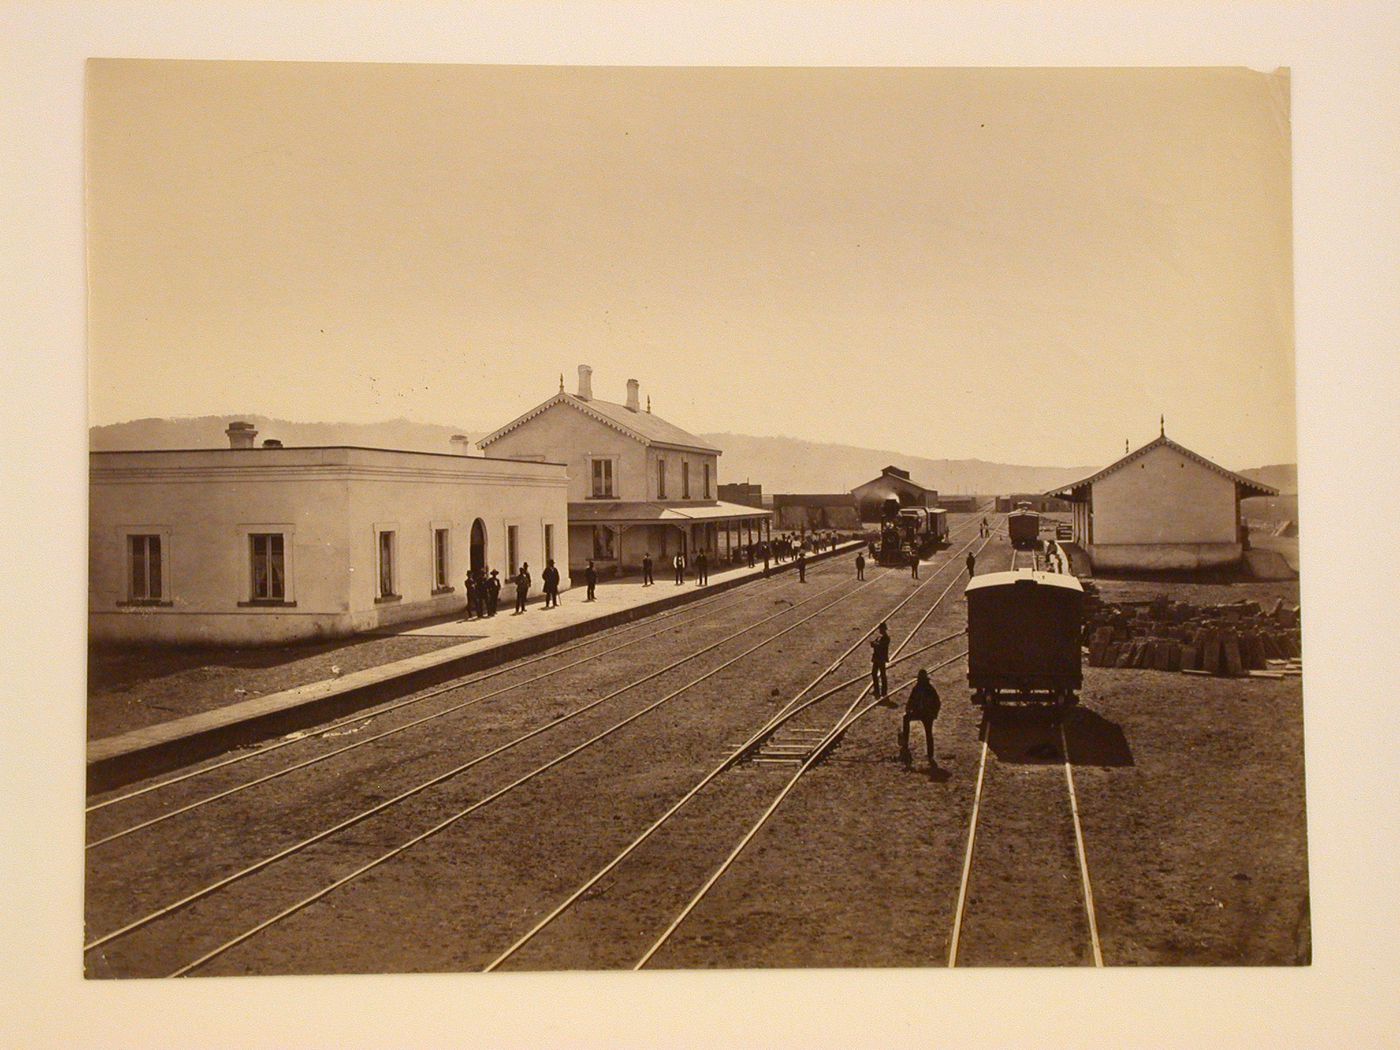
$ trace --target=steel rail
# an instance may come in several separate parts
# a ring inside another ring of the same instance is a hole
[[[599,698],[573,711],[434,777],[376,805],[237,871],[174,902],[138,918],[85,944],[82,950],[86,953],[149,924],[339,832],[357,824],[390,807],[454,777],[478,764],[554,727],[597,707],[611,699],[658,677],[766,623],[819,598],[841,586],[846,581],[840,581],[795,604],[768,616]],[[867,583],[851,590],[812,615],[817,615],[869,585]],[[786,629],[754,647],[759,648],[786,633]],[[716,668],[697,682],[721,669]],[[884,578],[882,573],[869,583]]]
[[[1087,862],[1087,856],[1079,813],[1067,738],[1062,720],[1059,727],[1066,780],[1071,806],[1084,903],[1089,930],[1094,966],[1100,968],[1104,965],[1096,918],[1096,912]]]
[[[446,818],[433,826],[242,933],[226,941],[168,975],[172,977],[184,976],[220,955],[414,846],[446,829],[476,811],[595,744],[749,655],[825,612],[886,575],[884,573],[850,591],[767,639],[756,644],[549,761]]]
[[[378,708],[349,715],[303,735],[290,736],[275,742],[86,806],[85,813],[95,812],[230,765],[261,756],[284,747],[318,739],[335,730],[356,722],[366,721],[454,690],[468,687],[544,660],[553,659],[581,648],[612,640],[619,634],[675,617],[708,608],[713,613],[715,603],[724,603],[721,608],[729,608],[742,602],[749,592],[736,597],[722,593],[687,605],[679,609],[647,617],[637,623],[619,626],[599,635],[466,678]],[[634,639],[596,655],[600,656],[672,629],[672,625],[661,631]]]
[[[483,973],[496,970],[558,918],[642,845],[658,830],[707,786],[789,720],[815,704],[836,694],[856,683],[869,680],[869,674],[861,674],[845,680],[799,704],[800,699],[842,664],[867,639],[863,636],[789,700],[787,704],[727,755],[724,760],[705,775],[608,863],[572,892],[532,927],[483,968]],[[923,583],[881,617],[881,621],[888,619],[912,600],[958,556],[954,554]],[[966,631],[960,631],[891,661],[891,665],[961,636]],[[919,625],[928,618],[927,612]]]
[[[753,840],[803,776],[840,738],[848,727],[879,704],[877,700],[856,711],[871,687],[867,685],[780,790],[772,803],[742,837],[726,858],[694,894],[680,912],[633,966],[634,970],[642,969],[664,945]],[[895,651],[896,655],[904,648],[957,583],[956,577]],[[936,666],[934,671],[967,655],[965,651],[957,656]],[[978,549],[978,553],[992,541],[988,536]],[[899,685],[898,690],[910,685],[915,679]]]
[[[361,739],[233,786],[87,843],[84,849],[92,849],[232,795],[361,747],[550,677],[615,652],[674,630],[676,625],[669,625],[660,630],[633,638],[620,644],[518,682],[452,705],[444,709]],[[391,710],[472,685],[482,679],[466,683],[449,685],[375,713],[372,718]],[[335,729],[333,725],[318,732],[318,736]],[[363,721],[366,716],[360,715],[348,721]],[[281,744],[258,752],[265,754]],[[315,738],[308,736],[287,743]],[[737,602],[721,607],[727,609]]]

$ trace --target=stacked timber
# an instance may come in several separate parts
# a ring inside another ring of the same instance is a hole
[[[1266,610],[1257,602],[1248,600],[1203,606],[1174,601],[1163,595],[1146,601],[1106,603],[1091,595],[1087,601],[1083,639],[1090,666],[1143,669],[1225,676],[1284,677],[1301,673],[1300,609],[1277,600]]]

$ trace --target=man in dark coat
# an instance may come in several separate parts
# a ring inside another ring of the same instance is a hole
[[[544,608],[546,609],[558,606],[558,595],[560,579],[560,574],[554,563],[553,559],[548,559],[546,568],[542,571],[542,581],[545,598]]]
[[[866,562],[863,552],[856,555],[855,563],[857,579],[863,581]]]
[[[975,574],[975,565],[976,559],[974,553],[969,552],[966,558],[966,566],[968,575],[970,580]]]
[[[476,572],[473,568],[468,574],[464,582],[466,597],[465,619],[469,620],[479,615],[479,583]]]
[[[528,563],[523,563],[514,579],[516,591],[516,601],[515,614],[523,614],[526,610],[526,602],[531,582],[531,578],[528,568]]]
[[[927,670],[921,669],[907,701],[899,737],[900,759],[906,766],[911,764],[912,756],[909,747],[909,734],[911,721],[919,721],[924,725],[927,751],[931,771],[937,768],[933,742],[933,723],[939,714],[941,703],[939,695],[929,678]]]
[[[917,550],[912,550],[910,556],[911,578],[915,580],[919,579],[920,558]]]
[[[587,590],[586,595],[586,601],[591,602],[596,600],[596,594],[597,572],[593,560],[588,560],[584,575]]]
[[[697,586],[704,586],[708,584],[708,557],[703,549],[696,554],[695,564],[697,581]]]
[[[496,616],[501,588],[501,582],[497,570],[492,569],[484,583],[487,615],[491,617]]]
[[[870,639],[872,667],[872,690],[875,697],[880,700],[886,700],[888,692],[887,670],[890,648],[890,639],[886,623],[882,622],[878,627],[874,638]]]
[[[642,562],[643,586],[650,586],[654,584],[653,573],[653,562],[649,551],[644,554]]]
[[[805,583],[806,565],[806,554],[805,549],[799,547],[796,559],[799,578],[799,582]]]
[[[673,561],[673,565],[675,572],[675,585],[681,585],[684,583],[684,577],[686,564],[686,560],[683,553],[678,552],[674,557]]]

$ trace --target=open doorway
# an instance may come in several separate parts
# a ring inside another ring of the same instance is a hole
[[[485,526],[482,520],[478,518],[472,523],[470,537],[470,570],[484,572],[487,567],[487,535]]]

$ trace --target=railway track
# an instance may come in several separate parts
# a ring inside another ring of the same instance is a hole
[[[1075,887],[1083,921],[1082,939],[1093,966],[1104,966],[1095,905],[1064,718],[1036,711],[1002,710],[990,706],[982,711],[978,770],[948,950],[947,966],[966,964],[965,928],[976,882],[975,864],[979,843],[987,850],[987,838],[996,835],[979,827],[988,802],[989,767],[1003,790],[1014,797],[1016,806],[1008,806],[1006,795],[996,800],[1004,811],[1019,807],[1021,813],[1004,813],[1005,819],[1026,818],[1027,807],[1035,807],[1029,819],[1043,830],[1039,838],[1051,840],[1040,863],[1020,855],[1010,866],[1023,880],[1051,874],[1059,867],[1060,883],[1044,878],[1034,893],[1025,886],[1010,887],[1005,872],[985,881],[986,891],[993,900],[999,891],[1010,909],[1030,903],[1027,913],[1008,923],[1028,932],[1056,909],[1046,904],[1048,898],[1063,897],[1068,883]],[[1034,551],[1013,551],[1010,568],[1034,568],[1038,559]],[[1006,964],[1008,960],[990,953],[988,944],[974,946],[974,963]],[[1056,765],[1062,767],[1064,794],[1055,793],[1045,782],[1047,772]],[[1072,846],[1073,883],[1064,869],[1071,866],[1064,854]],[[1009,755],[1006,763],[996,757],[1000,748]],[[995,733],[1002,741],[1001,747],[992,740]]]
[[[451,768],[422,781],[395,795],[195,890],[166,905],[151,911],[87,942],[83,947],[86,954],[171,915],[210,895],[292,856],[459,775],[476,766],[606,703],[768,623],[843,587],[844,579],[795,604],[769,615],[667,664],[569,712]],[[777,633],[748,648],[723,666],[765,646],[858,591],[857,587]],[[716,668],[694,679],[589,741],[595,742],[636,718],[678,695],[716,672]],[[574,748],[534,771],[531,776],[575,754],[580,748]],[[508,785],[511,790],[528,777]],[[497,792],[488,797],[493,800],[503,792]],[[882,577],[878,576],[868,582],[873,583]]]
[[[581,657],[523,679],[367,736],[216,790],[121,827],[98,834],[85,843],[89,851],[233,795],[412,729],[591,663],[684,626],[690,626],[752,598],[752,593],[734,598],[725,594],[610,632],[602,639],[594,638],[434,688],[388,704],[333,721],[311,733],[294,735],[87,805],[90,823],[94,813],[205,777],[252,760],[259,760],[288,748],[305,749],[335,737],[353,726],[357,733],[374,720],[477,685],[543,661],[551,661],[602,641],[615,642],[621,634],[680,616],[684,618]],[[685,616],[704,609],[703,616]]]
[[[719,864],[633,964],[634,970],[645,967],[745,850],[806,772],[818,763],[855,721],[878,705],[875,701],[860,707],[871,688],[868,674],[856,675],[811,696],[806,696],[864,644],[865,634],[830,664],[773,717],[731,750],[722,761],[700,779],[647,828],[483,968],[488,972],[499,968],[521,952],[615,872],[647,842],[674,821],[679,813],[728,771],[746,760],[798,766]],[[893,652],[892,667],[963,636],[962,630],[906,651],[908,645],[960,580],[960,571],[954,576]],[[801,716],[816,716],[819,705],[864,681],[864,687],[833,722],[822,720],[815,725],[794,726]],[[992,538],[970,543],[950,556],[918,590],[935,581],[945,569],[958,569],[958,557],[976,545],[979,553]],[[785,728],[792,743],[776,750],[764,744]],[[961,660],[965,650],[931,667],[936,670]],[[914,593],[879,619],[886,619],[914,597]],[[894,687],[900,691],[912,685],[913,678]]]
[[[233,945],[300,909],[313,900],[321,897],[428,837],[464,817],[473,811],[527,782],[546,770],[555,766],[610,735],[629,723],[678,695],[698,682],[702,681],[721,669],[764,647],[785,634],[830,608],[830,603],[770,638],[748,648],[725,663],[656,701],[561,755],[555,757],[524,776],[515,780],[465,809],[454,814],[424,834],[416,837],[347,876],[324,888],[313,897],[301,902],[292,908],[260,925],[254,930],[248,931],[216,952],[209,953],[175,972],[180,974],[187,973]],[[85,952],[92,951],[185,908],[234,882],[287,858],[313,844],[326,839],[393,805],[434,785],[442,783],[462,772],[465,768],[501,752],[505,748],[497,748],[485,755],[480,756],[461,766],[455,768],[354,816],[268,857],[264,858],[171,903],[153,911],[85,944]],[[705,648],[702,652],[714,649],[721,643],[752,631],[758,625],[750,624],[743,629]],[[561,719],[539,728],[512,742],[511,746],[536,735],[557,724]],[[690,654],[661,670],[666,671],[697,656],[698,652]],[[625,690],[623,689],[590,704],[589,708],[595,707],[600,703]],[[784,610],[758,622],[762,623],[782,615],[791,610]],[[815,600],[826,592],[822,591],[800,604]],[[857,588],[838,598],[838,602],[862,588]],[[881,574],[873,578],[869,583],[882,579],[885,574]],[[646,679],[656,678],[661,672],[655,672]],[[482,675],[472,681],[480,681]]]

